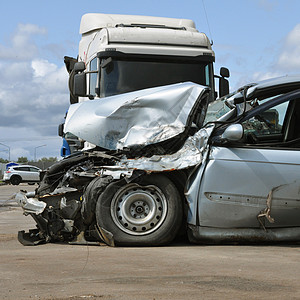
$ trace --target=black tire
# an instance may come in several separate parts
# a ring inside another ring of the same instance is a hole
[[[28,185],[34,185],[36,183],[34,182],[28,182]]]
[[[113,180],[113,176],[106,176],[102,177],[97,177],[90,182],[87,186],[83,194],[83,198],[81,210],[81,215],[83,220],[85,224],[89,225],[92,223],[95,218],[96,205],[98,197],[108,184]]]
[[[11,184],[14,185],[19,185],[20,184],[22,180],[20,176],[12,176],[10,179]]]
[[[122,246],[156,246],[169,244],[175,237],[181,225],[183,211],[182,206],[182,202],[178,191],[173,183],[165,175],[158,174],[144,176],[134,183],[127,183],[124,179],[117,182],[110,183],[98,199],[96,207],[96,219],[98,226],[112,233],[115,245]]]

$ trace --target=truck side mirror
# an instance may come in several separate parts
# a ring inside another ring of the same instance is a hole
[[[58,135],[61,137],[63,137],[64,123],[60,123],[62,124],[59,124],[58,129]]]
[[[74,92],[75,96],[85,97],[87,96],[86,91],[86,73],[82,72],[83,73],[75,74],[74,79]]]
[[[86,93],[86,73],[82,72],[86,69],[84,62],[75,62],[74,67],[70,76],[70,80],[72,81],[73,85],[69,83],[70,90],[72,94],[76,97],[80,96],[83,97],[87,96]],[[79,101],[76,99],[78,101],[71,101],[71,105],[72,103],[76,103]]]
[[[85,63],[83,62],[78,62],[74,64],[74,70],[76,73],[81,72],[83,72],[85,69]]]
[[[220,75],[223,77],[229,78],[230,77],[230,73],[228,68],[222,67],[220,69]]]
[[[219,97],[222,97],[228,94],[229,94],[229,81],[223,77],[220,77],[219,80]]]
[[[229,94],[229,81],[225,78],[229,78],[230,77],[230,73],[228,69],[224,67],[221,67],[220,69],[220,73],[221,77],[219,77],[219,97],[222,97],[228,94]]]

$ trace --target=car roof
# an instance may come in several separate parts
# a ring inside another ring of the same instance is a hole
[[[266,98],[277,94],[286,93],[300,88],[300,75],[288,75],[290,76],[285,76],[273,78],[261,81],[255,83],[251,83],[243,86],[234,92],[230,94],[225,98],[237,101],[243,99],[243,95],[242,91],[247,87],[247,99],[257,97],[261,97]]]
[[[15,165],[8,168],[22,167],[31,167],[36,168],[40,170],[40,168],[36,166],[30,165]]]

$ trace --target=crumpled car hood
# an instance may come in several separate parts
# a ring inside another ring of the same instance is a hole
[[[191,113],[201,101],[201,97],[208,92],[209,88],[189,82],[147,89],[129,93],[71,105],[69,109],[64,128],[65,133],[71,133],[84,140],[106,149],[115,150],[139,146],[145,146],[162,142],[181,134],[185,130]]]

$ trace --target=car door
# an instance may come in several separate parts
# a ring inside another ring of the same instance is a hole
[[[32,174],[30,171],[30,168],[26,166],[27,167],[23,166],[22,167],[18,167],[18,171],[20,175],[21,176],[23,181],[26,181],[31,180]]]
[[[30,177],[31,179],[29,180],[35,181],[39,181],[40,179],[40,174],[39,169],[38,169],[34,167],[30,167],[30,173],[31,173]]]
[[[300,134],[300,116],[299,94],[287,97],[283,97],[254,109],[240,122],[244,129],[244,136],[243,140],[235,144],[216,145],[212,146],[207,164],[201,180],[198,201],[198,216],[200,225],[225,228],[262,227],[279,227],[300,226],[300,195],[300,144],[299,140]]]

